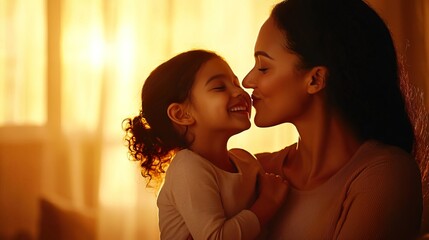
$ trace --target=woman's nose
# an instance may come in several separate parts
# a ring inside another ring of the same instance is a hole
[[[243,87],[248,88],[255,88],[255,81],[254,77],[252,73],[253,71],[251,70],[244,78],[242,82]]]

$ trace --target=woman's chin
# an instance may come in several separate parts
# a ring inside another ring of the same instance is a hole
[[[262,117],[258,117],[258,115],[256,115],[254,119],[254,124],[258,127],[262,128],[267,127],[271,127],[279,124],[280,123],[276,123],[269,119],[264,118]]]
[[[256,126],[262,128],[267,127],[269,127],[274,126],[263,121],[257,121],[255,120],[254,122]]]

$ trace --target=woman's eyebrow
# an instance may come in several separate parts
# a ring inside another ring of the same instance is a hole
[[[263,56],[268,58],[272,60],[274,59],[267,53],[263,51],[257,51],[254,53],[254,57],[257,58],[259,56]]]

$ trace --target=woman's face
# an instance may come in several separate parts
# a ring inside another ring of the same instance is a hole
[[[306,109],[309,97],[307,91],[305,79],[309,77],[308,71],[298,68],[300,62],[298,56],[285,47],[285,38],[283,33],[276,25],[273,19],[269,18],[263,25],[260,30],[255,46],[254,54],[255,58],[255,65],[243,80],[243,86],[247,88],[253,88],[252,98],[254,107],[256,111],[255,120],[255,124],[260,127],[268,127],[287,122],[295,122],[303,113]]]

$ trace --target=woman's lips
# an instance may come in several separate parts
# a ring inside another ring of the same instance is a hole
[[[261,98],[255,95],[252,95],[251,99],[252,97],[252,105],[255,106],[255,104],[261,100]]]

